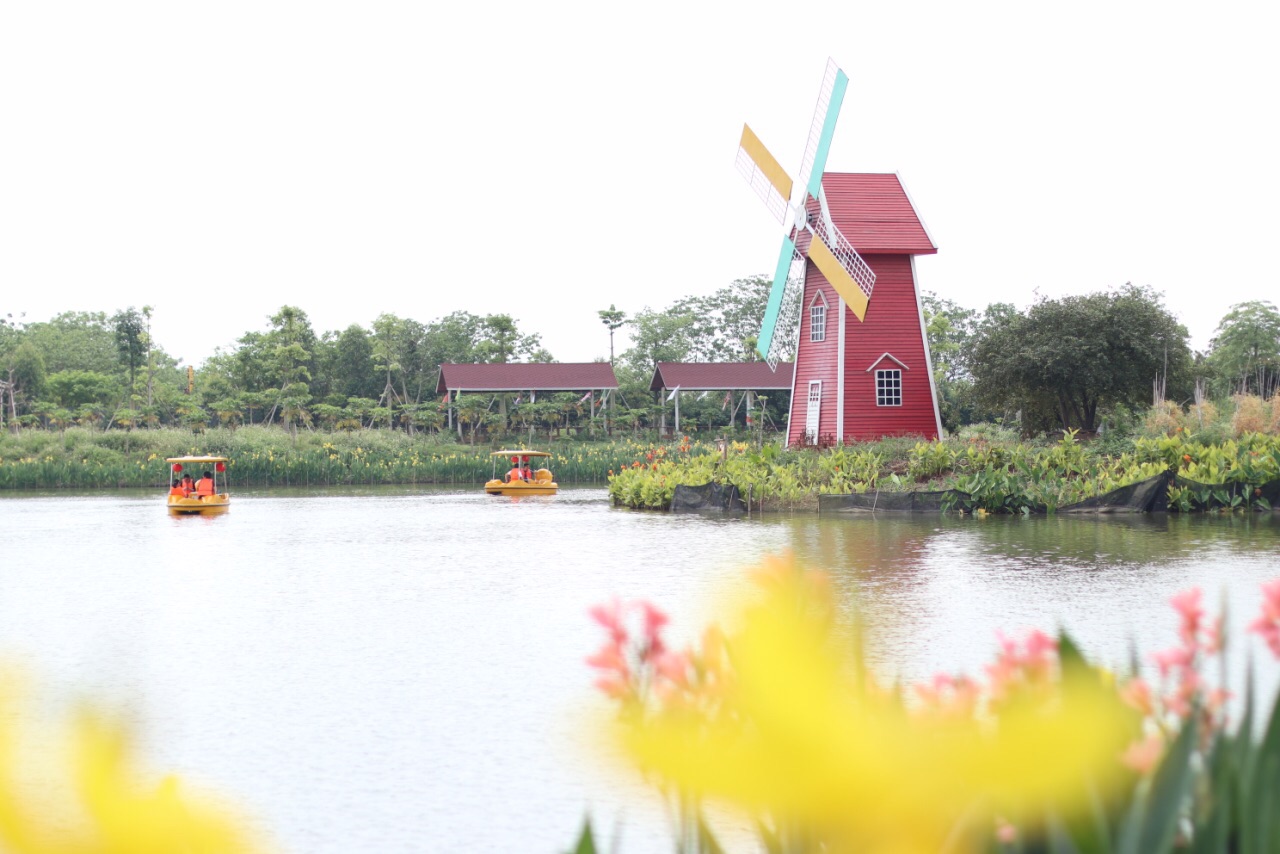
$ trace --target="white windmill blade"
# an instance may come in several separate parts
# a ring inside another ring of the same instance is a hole
[[[808,228],[816,239],[810,241],[808,255],[860,321],[864,318],[875,281],[875,274],[826,214],[825,205],[821,215],[809,218]]]
[[[796,250],[791,261],[774,329],[765,358],[771,369],[776,371],[778,362],[794,358],[802,311],[806,264],[805,257]]]

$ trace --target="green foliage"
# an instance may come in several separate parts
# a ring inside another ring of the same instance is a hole
[[[1270,301],[1258,300],[1234,305],[1219,323],[1211,347],[1209,360],[1219,381],[1219,393],[1226,395],[1237,393],[1245,394],[1252,393],[1267,399],[1280,385],[1280,313]]]
[[[951,446],[943,442],[919,442],[913,447],[908,462],[908,474],[918,481],[928,480],[945,474],[951,471],[956,461],[956,453]]]
[[[1153,290],[1127,285],[1115,291],[1037,302],[1024,314],[1006,315],[987,324],[978,338],[973,355],[974,384],[979,398],[994,408],[1022,410],[1024,427],[1055,422],[1064,428],[1079,428],[1091,433],[1096,430],[1100,411],[1116,404],[1132,406],[1151,398],[1153,377],[1164,376],[1173,395],[1190,382],[1190,354],[1186,331],[1166,309]]]

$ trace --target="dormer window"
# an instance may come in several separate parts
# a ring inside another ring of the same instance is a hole
[[[826,301],[822,292],[818,291],[810,305],[810,340],[816,342],[825,340]]]
[[[876,381],[876,400],[877,406],[902,406],[902,370],[896,369],[880,369],[875,371]]]

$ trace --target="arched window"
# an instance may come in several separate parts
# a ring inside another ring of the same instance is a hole
[[[825,341],[825,322],[827,305],[824,294],[819,290],[809,305],[810,319],[810,341]]]

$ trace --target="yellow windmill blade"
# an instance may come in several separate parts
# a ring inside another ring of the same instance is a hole
[[[865,320],[865,315],[876,277],[874,273],[830,219],[825,209],[816,216],[810,217],[808,227],[813,236],[809,246],[808,256],[815,264],[860,321]]]
[[[786,224],[793,184],[791,178],[750,128],[744,124],[736,161],[737,167],[770,211],[780,223]]]

